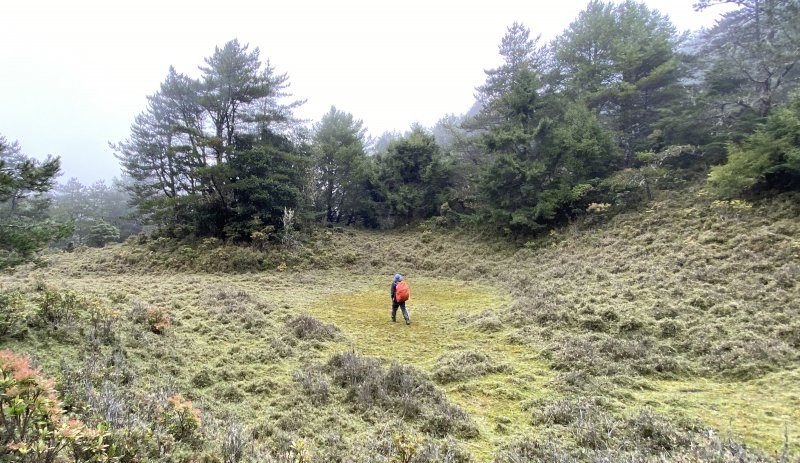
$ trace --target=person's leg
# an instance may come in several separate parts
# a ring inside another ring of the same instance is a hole
[[[405,302],[403,302],[399,304],[404,318],[406,322],[406,324],[410,324],[410,319],[407,310],[405,306]]]
[[[392,309],[391,318],[393,322],[396,322],[396,314],[398,306],[398,303],[393,301],[392,305]]]

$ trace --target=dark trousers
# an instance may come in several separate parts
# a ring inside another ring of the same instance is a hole
[[[407,323],[409,320],[409,316],[407,310],[405,306],[405,301],[399,303],[395,301],[393,301],[392,306],[392,320],[395,321],[396,319],[396,314],[398,307],[401,309],[404,318]]]

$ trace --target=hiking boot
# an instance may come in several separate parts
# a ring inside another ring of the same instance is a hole
[[[411,324],[410,320],[406,320],[406,325],[410,325]]]
[[[393,319],[390,321],[395,322],[396,322],[396,319]]]

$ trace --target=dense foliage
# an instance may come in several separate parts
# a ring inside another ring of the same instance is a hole
[[[543,90],[544,71],[541,56],[525,27],[515,24],[504,39],[501,53],[506,59],[503,67],[488,72],[487,83],[479,89],[484,102],[482,111],[475,118],[484,124],[478,142],[487,155],[479,185],[483,200],[482,213],[490,222],[520,233],[536,232],[558,220],[568,216],[599,180],[608,174],[618,163],[617,151],[610,131],[603,127],[597,117],[582,105],[570,104],[559,97]]]
[[[130,188],[134,203],[142,214],[167,232],[179,236],[212,236],[245,239],[250,233],[266,226],[279,226],[283,208],[296,208],[302,204],[308,154],[304,144],[292,141],[294,123],[291,110],[299,103],[281,104],[288,77],[276,73],[273,67],[260,63],[258,49],[251,51],[234,39],[215,51],[205,62],[200,79],[193,79],[172,69],[156,94],[150,96],[148,109],[135,119],[130,139],[114,146],[124,170],[135,181]]]
[[[697,39],[702,43],[698,52],[702,81],[700,85],[707,116],[712,117],[718,130],[735,138],[785,102],[789,93],[797,84],[800,74],[798,47],[800,47],[800,24],[797,20],[800,10],[800,4],[795,0],[748,0],[735,3],[738,8],[724,15],[714,27],[702,33]],[[729,0],[720,1],[702,0],[697,5],[701,9],[710,8],[719,3],[734,3]]]
[[[449,173],[447,164],[442,157],[433,137],[417,125],[404,137],[389,144],[386,152],[377,158],[377,182],[374,195],[378,195],[383,206],[384,225],[403,224],[429,218],[437,214],[440,206],[447,197],[449,184]]]
[[[47,213],[50,201],[43,195],[52,189],[60,168],[60,158],[48,158],[41,162],[23,155],[17,143],[7,143],[6,139],[0,136],[0,269],[16,265],[33,259],[36,253],[50,241],[66,237],[72,232],[68,224],[58,223],[48,218]]]
[[[629,0],[617,5],[593,0],[573,23],[553,42],[553,53],[555,60],[551,77],[556,88],[561,89],[564,96],[581,101],[601,118],[613,131],[618,144],[625,154],[626,166],[632,165],[634,152],[654,148],[654,132],[664,112],[680,102],[683,95],[679,84],[680,72],[677,49],[680,39],[668,18],[640,3]]]
[[[321,121],[315,125],[313,139],[315,194],[315,205],[318,212],[324,215],[324,221],[331,223],[339,223],[343,221],[349,225],[357,220],[357,215],[364,210],[364,202],[366,198],[365,184],[369,174],[369,166],[365,148],[365,130],[362,122],[354,119],[352,115],[332,107],[330,111],[322,117]]]
[[[393,227],[441,216],[440,223],[475,223],[526,237],[584,214],[590,207],[627,207],[639,200],[652,198],[654,190],[676,165],[701,167],[724,161],[729,150],[733,167],[716,169],[712,175],[714,191],[721,195],[742,194],[756,175],[768,175],[767,188],[792,189],[798,185],[790,176],[792,154],[772,153],[780,167],[754,173],[742,168],[740,149],[754,151],[755,138],[736,145],[775,111],[785,120],[786,95],[798,82],[796,0],[738,2],[713,28],[681,36],[666,16],[633,0],[616,4],[595,0],[550,44],[540,44],[523,24],[513,23],[498,47],[504,63],[486,72],[486,82],[477,88],[476,105],[467,115],[446,117],[430,132],[417,125],[404,135],[389,132],[370,144],[360,120],[334,107],[308,133],[291,116],[299,102],[282,104],[289,78],[259,61],[259,52],[232,40],[207,59],[198,80],[172,70],[144,113],[136,118],[130,139],[117,145],[118,155],[134,183],[129,187],[140,214],[168,234],[179,236],[210,236],[241,241],[277,233],[284,210],[297,211],[300,224],[311,221]],[[761,127],[753,136],[784,151],[788,134]],[[715,2],[699,2],[698,9],[713,8]]]
[[[796,189],[800,186],[800,93],[794,95],[789,106],[780,108],[772,112],[765,122],[756,128],[755,132],[747,136],[741,144],[730,143],[728,147],[729,155],[728,162],[723,165],[715,166],[710,173],[709,182],[712,188],[719,196],[729,198],[736,197],[755,188]]]

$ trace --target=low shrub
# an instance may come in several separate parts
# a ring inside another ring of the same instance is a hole
[[[422,430],[425,432],[437,437],[442,437],[453,435],[466,439],[472,439],[479,436],[479,430],[466,411],[455,405],[448,402],[443,401],[434,408],[424,410],[422,420]]]
[[[4,291],[0,291],[0,338],[10,338],[23,339],[27,333],[26,312],[24,305],[24,299],[21,293],[14,291],[8,292]]]
[[[505,326],[500,318],[496,316],[489,316],[485,317],[482,317],[474,321],[473,324],[479,331],[486,333],[492,333],[502,331],[505,327]]]
[[[171,324],[171,322],[167,309],[160,307],[153,306],[146,309],[146,322],[150,331],[156,334],[164,334]]]
[[[319,367],[312,367],[303,368],[295,372],[293,376],[294,381],[299,384],[303,391],[305,396],[310,400],[312,404],[321,405],[328,403],[330,396],[330,384],[327,377]]]
[[[88,301],[73,291],[69,290],[59,290],[55,288],[45,287],[36,294],[33,301],[36,307],[35,322],[35,326],[57,328],[61,328],[70,327],[80,318],[81,312],[85,310]]]
[[[209,369],[204,369],[192,376],[191,383],[194,386],[198,388],[205,388],[210,386],[214,384],[215,382],[214,376],[212,374]]]
[[[238,403],[244,400],[245,396],[244,392],[235,384],[230,384],[226,385],[220,384],[214,392],[214,396],[218,399],[224,402],[231,403]]]
[[[414,463],[472,463],[474,460],[469,451],[460,445],[451,438],[447,438],[443,440],[437,440],[430,438],[426,438],[417,448],[416,453],[412,461]]]
[[[353,387],[365,381],[366,377],[382,375],[382,371],[378,360],[373,358],[365,358],[351,352],[338,353],[333,355],[328,362],[328,371],[332,373],[333,377],[337,384],[343,387]]]
[[[690,445],[692,440],[686,431],[683,432],[663,417],[654,413],[648,409],[641,409],[638,414],[632,417],[628,418],[624,425],[627,434],[637,449],[646,449],[653,453],[669,452],[677,448],[686,447]]]
[[[264,360],[273,360],[291,357],[295,354],[294,347],[298,342],[293,338],[286,336],[286,338],[276,336],[271,339],[269,343],[269,349],[263,354]]]
[[[260,271],[266,269],[265,254],[251,247],[228,245],[207,250],[198,256],[195,267],[207,270],[212,268],[214,272],[235,273],[240,273]]]
[[[691,370],[686,362],[676,354],[675,349],[667,345],[655,342],[651,337],[643,336],[632,339],[627,339],[602,333],[590,333],[592,334],[559,335],[543,354],[547,359],[551,360],[553,368],[560,371],[583,371],[595,376],[611,376],[637,374],[661,377],[670,377]]]
[[[535,425],[543,425],[547,426],[556,425],[566,426],[574,423],[584,418],[589,415],[594,415],[598,414],[600,410],[597,404],[593,401],[582,397],[579,397],[574,399],[566,398],[559,399],[551,402],[539,403],[533,407],[532,422]]]
[[[103,344],[112,344],[115,338],[115,328],[120,316],[119,312],[107,306],[96,301],[92,301],[87,304],[87,312],[90,329],[89,334],[91,339]]]
[[[222,439],[222,458],[224,463],[237,463],[243,460],[244,455],[248,448],[253,443],[249,442],[242,424],[234,420],[230,420],[225,424],[224,431],[224,436]]]
[[[77,363],[62,362],[61,380],[58,386],[62,394],[64,409],[79,416],[92,428],[108,430],[107,440],[110,460],[124,462],[147,461],[163,461],[163,457],[168,455],[177,460],[184,459],[189,460],[208,440],[201,426],[199,410],[180,395],[166,390],[149,391],[135,390],[131,387],[132,378],[136,375],[126,361],[126,354],[116,345],[113,350],[107,354],[90,350],[83,352]]]
[[[563,310],[557,305],[555,295],[546,288],[533,289],[531,294],[520,298],[511,305],[505,314],[505,321],[515,327],[523,327],[531,325],[540,325],[554,327],[565,327],[574,325],[575,321],[575,314],[567,310]]]
[[[433,378],[438,382],[443,384],[482,376],[489,374],[508,371],[510,367],[506,364],[502,363],[498,363],[482,352],[471,350],[448,353],[439,358],[433,369]]]
[[[395,453],[393,460],[398,463],[411,463],[417,453],[422,440],[420,436],[416,435],[410,435],[403,433],[401,434],[397,434],[393,436],[394,449]]]
[[[776,333],[780,339],[796,350],[800,350],[800,320],[795,320],[788,324],[779,326]]]
[[[578,460],[564,447],[564,443],[550,436],[541,440],[535,440],[528,438],[518,440],[506,446],[495,455],[493,463],[516,463],[520,462],[531,463],[574,463]]]
[[[186,440],[195,439],[197,430],[201,427],[201,414],[200,410],[194,407],[191,402],[187,400],[180,394],[175,394],[168,398],[165,406],[162,412],[162,418],[170,434],[177,440]]]
[[[635,462],[664,461],[736,463],[790,461],[787,456],[777,459],[770,458],[730,440],[721,439],[711,430],[700,428],[694,423],[673,422],[647,409],[641,409],[630,415],[621,417],[609,412],[598,400],[584,397],[576,397],[539,402],[533,406],[533,425],[546,427],[550,432],[540,440],[524,439],[513,443],[502,450],[495,457],[494,462],[575,462],[579,461],[610,462],[624,461]]]
[[[367,412],[374,408],[395,412],[404,418],[410,420],[419,420],[423,431],[438,437],[456,435],[465,438],[472,438],[478,436],[478,429],[466,412],[447,401],[446,396],[439,390],[420,372],[414,368],[393,364],[385,371],[378,359],[360,356],[351,352],[333,354],[326,367],[327,373],[331,375],[335,385],[342,387],[347,391],[346,400],[354,404],[359,411]]]
[[[45,378],[40,370],[32,367],[29,359],[17,355],[9,351],[0,351],[0,415],[2,419],[3,431],[0,435],[0,461],[53,462],[70,455],[75,462],[83,461],[87,462],[107,460],[109,447],[106,440],[110,434],[102,427],[93,429],[86,426],[82,421],[66,417],[57,398],[53,380]]]
[[[598,332],[607,332],[609,329],[609,325],[608,321],[601,317],[596,315],[586,315],[579,318],[580,327],[587,331]]]
[[[772,339],[751,335],[747,335],[739,339],[724,340],[713,345],[710,351],[703,355],[705,368],[715,373],[721,373],[734,378],[745,380],[762,376],[766,373],[778,370],[798,360],[798,352],[785,342],[779,339]]]
[[[290,332],[299,339],[304,340],[329,341],[338,339],[341,334],[340,329],[334,325],[323,322],[307,313],[303,313],[290,319],[286,325]]]
[[[671,319],[663,319],[658,322],[658,328],[660,337],[665,338],[673,338],[677,336],[684,331],[685,327],[681,321]]]

